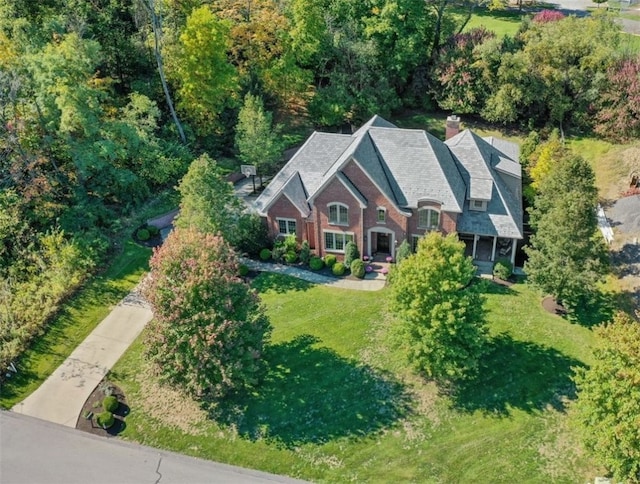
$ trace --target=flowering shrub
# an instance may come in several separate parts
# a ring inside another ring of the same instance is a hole
[[[391,256],[387,256],[386,258],[386,262],[388,263],[392,263],[393,262],[393,258]]]
[[[385,275],[388,274],[389,271],[388,268],[384,267],[386,268],[384,268],[381,270],[381,274]]]
[[[373,271],[373,267],[371,265],[367,265],[365,269],[365,270],[367,273],[371,273]]]
[[[561,11],[545,9],[537,13],[533,18],[533,22],[542,23],[547,23],[562,20],[565,16]]]

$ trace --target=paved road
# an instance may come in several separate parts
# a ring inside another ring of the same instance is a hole
[[[241,484],[288,483],[301,482],[289,478],[198,459],[112,439],[98,437],[51,423],[5,411],[0,411],[0,481],[4,484],[147,484],[162,484],[235,483]]]
[[[117,305],[112,311],[35,392],[11,409],[16,412],[74,428],[85,401],[102,379],[140,333],[146,324],[152,317],[152,312],[135,289]]]

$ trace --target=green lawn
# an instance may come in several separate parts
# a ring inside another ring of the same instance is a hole
[[[465,32],[475,28],[482,27],[495,33],[498,38],[508,35],[513,37],[519,29],[523,15],[515,11],[492,11],[480,9],[476,9],[470,20],[465,27]]]
[[[25,398],[39,387],[44,381],[109,313],[112,307],[121,299],[138,283],[143,272],[149,269],[147,265],[151,251],[147,248],[140,247],[129,239],[125,244],[121,253],[114,259],[106,272],[90,281],[78,294],[65,304],[59,315],[49,323],[44,334],[38,338],[28,351],[24,353],[18,364],[19,373],[4,383],[0,396],[0,407],[9,408]]]
[[[454,395],[444,395],[409,371],[393,343],[392,320],[386,309],[387,292],[359,292],[311,285],[282,275],[262,274],[255,281],[274,326],[272,342],[266,354],[271,370],[264,384],[249,396],[233,400],[208,413],[179,392],[158,386],[142,359],[142,336],[115,367],[111,377],[125,390],[131,410],[123,438],[200,457],[315,481],[334,482],[361,481],[478,482],[582,482],[597,475],[568,428],[566,403],[572,396],[571,367],[589,363],[593,338],[589,329],[546,313],[541,307],[539,295],[524,283],[505,288],[486,282],[480,283],[487,298],[488,317],[493,338],[492,351],[478,380]]]

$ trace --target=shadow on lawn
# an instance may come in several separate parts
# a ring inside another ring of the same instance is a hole
[[[292,291],[306,291],[314,286],[314,284],[301,279],[281,274],[269,272],[260,272],[258,276],[252,281],[252,287],[260,293],[271,291],[279,293],[286,293]]]
[[[528,342],[517,341],[507,335],[498,335],[492,342],[490,352],[484,359],[484,364],[477,378],[460,386],[454,391],[453,398],[456,407],[468,411],[483,410],[490,413],[507,416],[513,408],[529,411],[542,410],[549,405],[559,411],[564,411],[565,400],[575,398],[575,388],[570,378],[573,372],[572,367],[582,365],[579,361],[568,357],[553,349]]]
[[[314,346],[319,340],[312,336],[304,335],[289,342],[271,346],[265,354],[271,369],[266,379],[253,395],[231,399],[213,412],[211,416],[221,424],[235,426],[240,434],[252,440],[264,439],[271,440],[289,448],[306,443],[322,443],[338,437],[351,436],[363,436],[387,427],[409,412],[409,400],[401,384],[368,366],[358,365],[327,348]]]

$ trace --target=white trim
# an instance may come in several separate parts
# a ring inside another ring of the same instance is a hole
[[[376,226],[371,228],[367,232],[367,254],[372,255],[372,248],[371,246],[372,234],[377,233],[385,233],[391,235],[389,243],[389,248],[391,257],[395,258],[395,241],[396,239],[394,231],[385,227],[381,226]]]
[[[345,236],[351,236],[351,240],[355,242],[355,237],[354,232],[348,232],[332,230],[326,230],[322,229],[322,243],[323,251],[329,253],[333,253],[344,254],[345,252],[344,248],[342,250],[336,249],[328,249],[326,246],[326,239],[325,234],[329,233],[330,234],[336,235],[336,234],[344,236],[344,240],[343,247],[345,247],[348,242]],[[335,243],[335,236],[334,240]]]
[[[296,219],[280,217],[276,217],[275,219],[278,226],[278,235],[293,235],[297,237],[297,221]],[[286,223],[286,233],[282,233],[280,230],[280,226],[279,222],[282,221]],[[289,225],[290,221],[294,223],[295,231],[290,233],[289,229]]]

